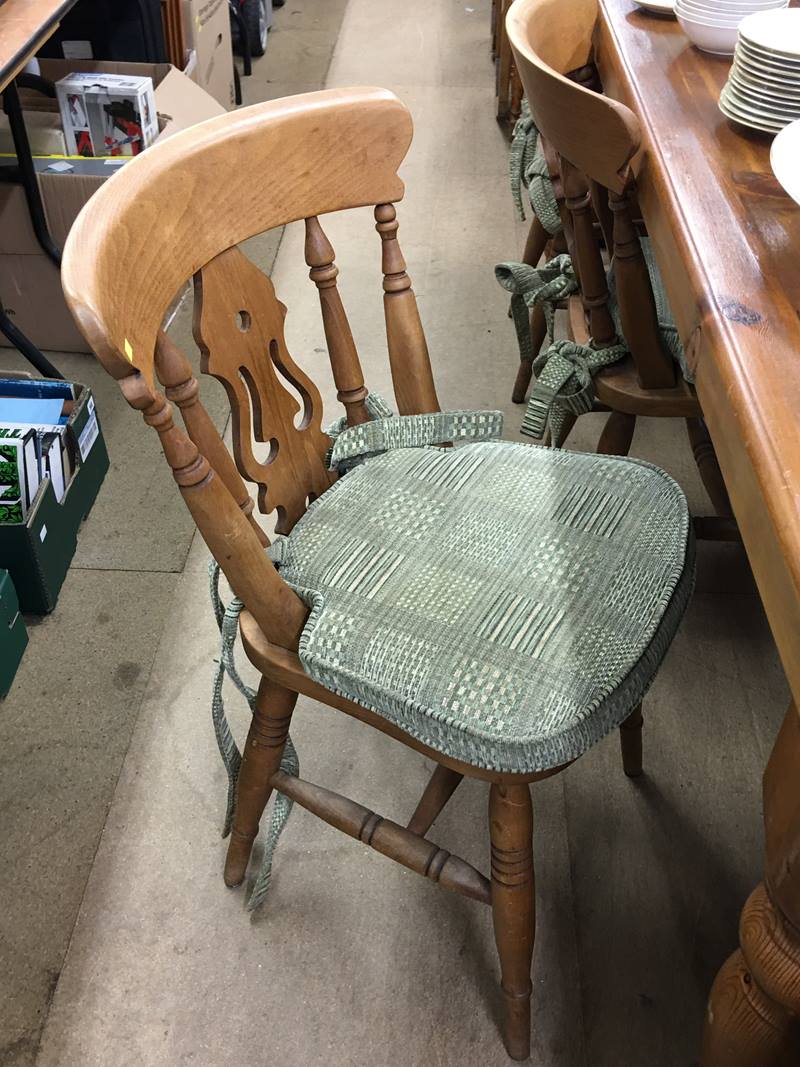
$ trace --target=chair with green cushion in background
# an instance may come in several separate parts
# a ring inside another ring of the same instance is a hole
[[[516,0],[507,17],[508,34],[535,124],[556,156],[568,221],[567,234],[573,269],[567,284],[575,291],[568,301],[571,342],[559,342],[540,353],[536,344],[528,354],[537,376],[523,429],[540,438],[548,428],[563,442],[576,417],[597,404],[611,410],[597,448],[599,453],[625,455],[629,452],[638,416],[683,417],[701,477],[718,516],[695,520],[699,536],[737,537],[732,511],[656,261],[656,251],[637,225],[636,186],[632,163],[641,143],[639,122],[629,108],[569,76],[574,67],[591,68],[593,61],[593,34],[598,12],[597,0]],[[497,269],[500,282],[535,303],[539,279],[511,278],[506,264]],[[613,252],[610,271],[604,264],[602,244]]]

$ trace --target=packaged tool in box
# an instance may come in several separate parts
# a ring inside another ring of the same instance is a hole
[[[87,156],[135,156],[155,141],[159,133],[153,85],[151,77],[97,72],[71,74],[56,83],[57,96],[67,147],[68,154]]]

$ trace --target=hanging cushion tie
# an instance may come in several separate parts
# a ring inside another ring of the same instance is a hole
[[[617,343],[604,348],[595,348],[568,340],[554,342],[534,360],[533,369],[537,377],[521,427],[522,432],[537,439],[543,438],[546,430],[550,430],[553,446],[560,447],[568,428],[567,421],[570,414],[579,415],[591,410],[594,402],[593,376],[601,369],[621,359],[627,352],[626,346]]]
[[[499,263],[495,268],[495,275],[499,284],[511,294],[511,312],[517,336],[521,360],[533,361],[536,355],[532,347],[529,310],[538,304],[543,306],[550,342],[554,337],[555,306],[570,295],[578,290],[578,282],[569,254],[560,254],[539,268],[516,262]]]
[[[512,195],[521,219],[525,219],[522,191],[523,186],[527,189],[532,209],[546,231],[553,236],[562,230],[562,220],[538,130],[533,120],[527,100],[523,99],[521,113],[513,132],[509,158],[509,176]]]

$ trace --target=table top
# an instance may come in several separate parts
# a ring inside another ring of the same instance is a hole
[[[0,91],[12,79],[56,29],[62,16],[75,4],[76,0],[0,0]]]
[[[718,110],[717,100],[731,61],[693,48],[675,20],[643,12],[630,0],[601,0],[595,51],[605,91],[630,106],[641,122],[643,149],[636,163],[639,199],[690,364],[695,370],[697,389],[748,553],[794,695],[800,697],[800,339],[800,208],[786,195],[772,175],[769,160],[770,138],[732,125]]]

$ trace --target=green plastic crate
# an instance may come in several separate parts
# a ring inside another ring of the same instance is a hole
[[[79,527],[91,509],[109,466],[109,459],[91,391],[85,386],[73,382],[75,393],[74,408],[68,420],[68,441],[73,453],[76,469],[61,503],[57,501],[49,477],[43,481],[24,524],[0,524],[0,567],[6,568],[11,575],[22,611],[35,614],[49,613],[55,607],[59,592],[76,549]],[[42,383],[33,378],[31,389]],[[90,437],[94,443],[86,450]],[[95,436],[93,420],[97,420]]]
[[[0,697],[5,697],[10,689],[28,643],[28,635],[24,620],[20,612],[15,587],[7,570],[0,570]]]

